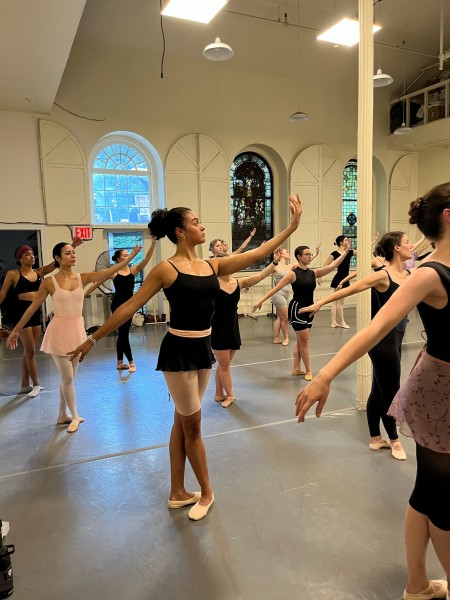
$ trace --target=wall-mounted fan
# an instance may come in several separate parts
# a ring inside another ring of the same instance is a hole
[[[111,266],[110,254],[109,251],[103,251],[97,258],[95,266],[95,270],[98,271],[112,267]],[[113,294],[113,280],[109,279],[100,284],[98,289],[100,289],[105,295],[109,295]]]

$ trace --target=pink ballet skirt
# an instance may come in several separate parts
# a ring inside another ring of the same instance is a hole
[[[438,359],[431,356],[423,350],[419,356],[408,378],[396,395],[387,414],[395,418],[400,431],[405,435],[413,438],[421,446],[440,453],[450,453],[450,363]]]
[[[68,352],[76,348],[87,339],[83,316],[54,316],[51,320],[45,332],[41,347],[41,351],[58,356],[66,356]]]

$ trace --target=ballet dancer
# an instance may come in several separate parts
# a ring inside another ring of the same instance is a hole
[[[272,296],[271,302],[276,311],[276,317],[273,329],[273,343],[285,346],[289,344],[288,300],[290,291],[289,286],[289,282],[285,286]],[[274,261],[274,270],[273,281],[274,287],[293,269],[289,263],[290,255],[287,249],[281,249],[280,257]],[[280,339],[280,330],[283,336],[283,340]]]
[[[392,456],[399,460],[406,460],[406,454],[398,437],[395,420],[387,414],[390,406],[400,386],[402,345],[407,319],[404,318],[376,345],[368,352],[373,366],[372,388],[367,403],[367,418],[370,436],[369,445],[370,450],[378,450],[390,447]],[[393,231],[385,234],[376,246],[376,255],[386,259],[388,265],[379,269],[350,286],[334,293],[310,306],[300,309],[300,313],[314,315],[325,305],[364,291],[371,288],[371,315],[372,319],[398,288],[406,282],[410,272],[403,269],[404,262],[412,257],[412,245],[403,231]],[[383,440],[380,429],[381,420],[388,435],[389,441]]]
[[[7,339],[7,347],[12,350],[17,347],[20,333],[28,321],[50,294],[53,302],[54,315],[47,328],[41,346],[42,351],[52,356],[60,376],[59,412],[57,420],[58,425],[68,424],[67,432],[72,433],[77,431],[80,423],[85,420],[79,415],[77,410],[75,392],[73,385],[78,366],[78,359],[71,361],[67,354],[69,350],[86,339],[86,334],[82,312],[84,296],[84,287],[90,283],[105,281],[124,266],[122,263],[100,271],[79,274],[73,271],[76,261],[75,248],[64,241],[54,246],[52,254],[59,273],[43,280],[34,299],[19,321],[15,326]],[[140,250],[140,246],[136,246],[133,251],[124,262],[128,264]]]
[[[295,256],[298,264],[280,280],[278,284],[253,306],[253,311],[259,310],[264,302],[270,298],[289,283],[292,285],[293,297],[288,306],[289,321],[295,331],[296,337],[294,348],[294,367],[291,375],[303,375],[306,381],[311,381],[313,377],[309,351],[309,340],[313,317],[304,316],[300,318],[298,312],[301,307],[309,305],[309,301],[313,300],[313,296],[316,285],[316,279],[324,276],[339,266],[346,257],[345,252],[326,266],[312,269],[308,266],[315,257],[308,246],[302,245],[295,248]],[[305,366],[305,370],[300,369],[302,360]]]
[[[181,207],[154,211],[149,226],[150,233],[158,239],[167,236],[176,246],[175,254],[168,260],[164,260],[153,268],[136,294],[114,312],[104,325],[77,348],[69,353],[75,359],[80,357],[80,362],[96,342],[127,320],[143,305],[162,289],[170,303],[170,327],[162,342],[156,369],[163,372],[170,394],[175,404],[174,419],[169,446],[171,473],[171,489],[167,507],[174,509],[193,505],[188,514],[190,519],[197,520],[205,517],[214,501],[214,496],[209,479],[205,447],[201,435],[201,403],[208,381],[213,359],[210,337],[214,303],[220,288],[217,276],[226,276],[242,270],[272,253],[297,229],[301,215],[301,204],[298,198],[290,196],[291,214],[291,223],[285,230],[261,246],[244,253],[222,258],[203,260],[196,255],[196,247],[205,243],[205,229],[197,215],[188,208]],[[184,480],[186,458],[188,458],[201,489],[199,493],[186,492]]]
[[[356,334],[317,375],[314,381],[297,396],[296,411],[299,422],[304,422],[308,410],[317,402],[316,417],[320,416],[330,391],[330,385],[335,377],[378,343],[416,306],[424,325],[427,341],[406,381],[397,394],[389,412],[396,419],[402,433],[413,437],[416,446],[417,466],[416,482],[405,514],[404,533],[408,579],[403,595],[404,600],[427,600],[450,597],[445,580],[429,581],[426,570],[426,553],[430,538],[448,580],[450,576],[450,514],[448,500],[450,496],[450,346],[448,342],[450,335],[450,181],[437,186],[411,203],[409,213],[411,224],[416,224],[420,230],[436,247],[433,257],[417,269],[378,312],[370,325]]]

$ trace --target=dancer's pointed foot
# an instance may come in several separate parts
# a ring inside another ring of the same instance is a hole
[[[80,423],[84,422],[84,418],[80,417],[79,418],[71,420],[69,427],[67,428],[67,432],[72,433],[77,431]]]
[[[350,326],[344,322],[345,323],[342,323],[338,326],[345,329],[350,329]]]
[[[122,361],[117,363],[116,368],[118,370],[128,370],[130,366]]]
[[[227,408],[237,399],[233,396],[227,396],[224,401],[222,401],[221,405],[223,408]]]
[[[277,337],[278,338],[274,338],[273,343],[274,344],[282,344],[282,343],[281,339]]]
[[[289,338],[285,338],[282,343],[282,346],[286,346],[289,345]]]
[[[336,323],[331,323],[331,328],[336,328],[340,326]]]
[[[221,402],[223,401],[227,398],[226,394],[221,395],[217,394],[214,396],[214,400],[217,402]]]
[[[129,372],[132,373],[136,372],[136,366],[134,361],[132,359],[129,364]]]

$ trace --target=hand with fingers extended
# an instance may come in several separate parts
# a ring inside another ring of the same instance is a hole
[[[301,308],[298,310],[298,314],[302,314],[307,313],[311,316],[315,315],[319,310],[320,310],[321,306],[319,302],[317,302],[309,306]]]
[[[290,203],[291,223],[296,228],[298,227],[302,213],[302,204],[298,194],[296,196],[290,195],[289,198]]]
[[[255,303],[252,308],[252,312],[256,312],[256,311],[261,309],[263,302],[261,301],[259,301]]]
[[[317,404],[315,414],[318,419],[321,415],[322,411],[329,394],[330,388],[330,382],[319,372],[313,381],[299,393],[296,399],[296,415],[299,423],[303,422],[308,411],[316,402]]]
[[[278,263],[280,261],[282,252],[282,248],[280,247],[278,247],[275,251],[273,255],[273,260]]]
[[[15,332],[11,332],[8,337],[6,341],[6,345],[8,349],[13,350],[17,348],[18,347],[19,333]]]
[[[135,257],[142,249],[142,247],[141,246],[137,244],[133,249],[133,250],[130,255],[131,259]]]
[[[86,355],[92,348],[94,344],[93,343],[93,342],[88,339],[80,345],[74,350],[68,352],[66,356],[70,356],[70,360],[73,361],[79,354],[80,356],[79,362],[81,363]]]

